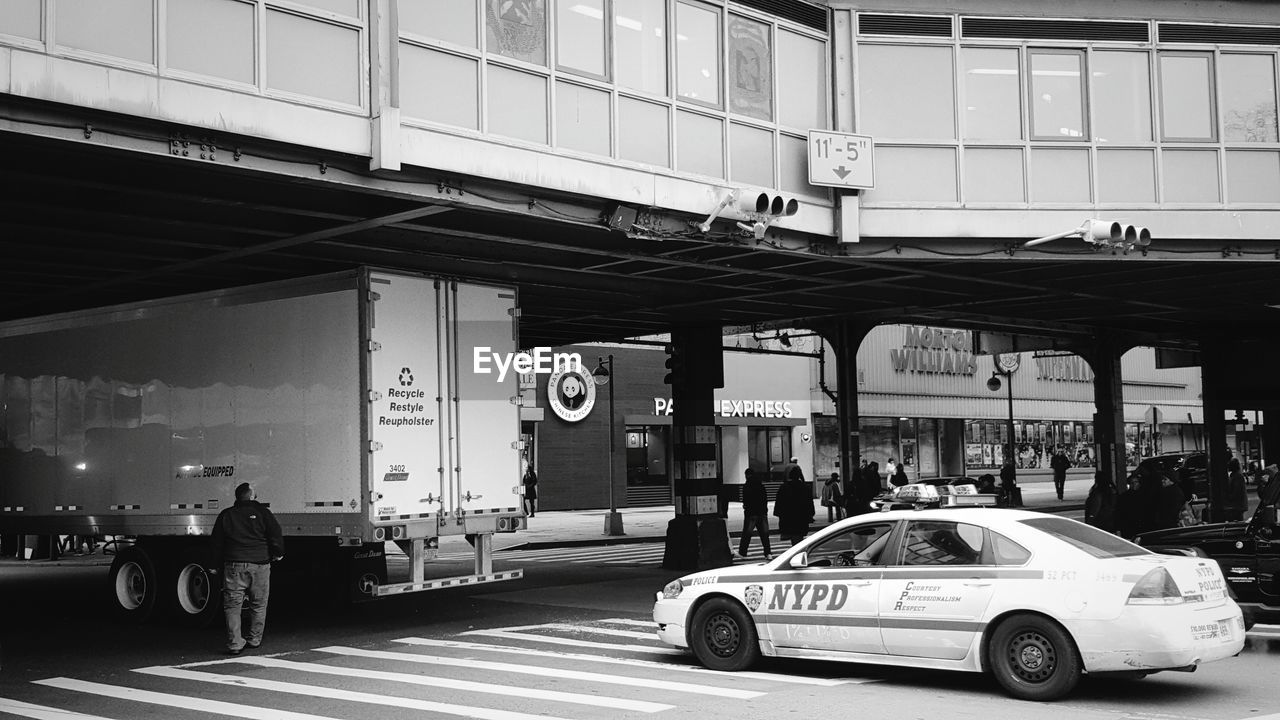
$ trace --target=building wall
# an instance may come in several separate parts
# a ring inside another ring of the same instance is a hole
[[[722,0],[456,0],[437,2],[406,0],[119,0],[109,3],[86,0],[6,0],[0,13],[0,93],[164,121],[209,131],[195,143],[230,142],[229,134],[262,138],[369,158],[371,169],[397,170],[410,166],[705,215],[727,194],[726,185],[782,190],[800,201],[800,211],[776,225],[830,236],[835,233],[831,194],[807,183],[807,130],[830,127],[830,92],[825,9],[802,2],[770,3],[803,11],[778,15]]]
[[[1078,1],[1046,5],[1002,0],[956,3],[927,0],[910,4],[909,14],[900,3],[836,2],[836,46],[849,46],[848,64],[835,67],[838,94],[846,90],[850,100],[838,106],[837,128],[876,138],[876,187],[862,194],[858,231],[865,237],[1045,237],[1079,226],[1081,218],[1112,215],[1151,229],[1156,238],[1238,237],[1243,239],[1280,238],[1280,146],[1277,142],[1277,55],[1280,50],[1280,5],[1254,2]]]

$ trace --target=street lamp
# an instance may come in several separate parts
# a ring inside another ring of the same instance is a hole
[[[1022,506],[1020,495],[1017,489],[1016,475],[1013,401],[1011,377],[1020,364],[1020,357],[1016,354],[995,354],[993,358],[994,368],[991,376],[986,383],[989,390],[993,392],[998,392],[1002,386],[1001,375],[1005,378],[1008,402],[1006,463],[1009,467],[1011,476],[1009,504],[1013,506]]]
[[[605,358],[600,356],[597,368],[591,373],[596,384],[608,385],[609,415],[608,433],[609,431],[608,481],[609,511],[605,518],[604,529],[604,534],[611,536],[624,534],[622,517],[616,508],[614,482],[614,468],[616,445],[614,391],[613,375],[614,367],[613,362],[614,356],[610,354]]]

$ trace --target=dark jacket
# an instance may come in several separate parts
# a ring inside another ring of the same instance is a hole
[[[1242,473],[1238,471],[1233,471],[1228,475],[1227,491],[1224,503],[1224,511],[1237,517],[1241,517],[1248,509],[1248,498],[1246,481]]]
[[[1056,474],[1063,474],[1067,469],[1071,467],[1071,462],[1063,453],[1055,453],[1050,460],[1050,466]]]
[[[284,555],[282,531],[275,517],[267,507],[254,500],[238,500],[232,507],[224,509],[217,518],[211,535],[213,558],[216,566],[224,563],[239,562],[265,564]]]
[[[1088,495],[1085,508],[1085,522],[1104,531],[1116,532],[1116,505],[1117,499],[1115,489],[1109,485],[1096,483],[1091,488]]]
[[[806,534],[815,515],[812,493],[807,484],[800,480],[789,480],[778,487],[773,514],[779,518],[778,526],[781,537],[802,537]]]
[[[767,490],[762,481],[753,478],[744,484],[742,490],[742,500],[744,515],[753,516],[767,516]]]

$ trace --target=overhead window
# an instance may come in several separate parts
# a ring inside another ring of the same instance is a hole
[[[1095,51],[1090,60],[1090,76],[1096,140],[1100,143],[1150,142],[1152,138],[1149,55],[1142,52]]]
[[[485,0],[487,48],[489,52],[538,65],[546,66],[546,40],[547,34],[545,0]]]
[[[1213,97],[1214,93],[1212,57],[1209,53],[1161,53],[1159,61],[1163,139],[1167,141],[1192,141],[1211,142],[1217,139]]]
[[[0,4],[0,33],[36,40],[42,39],[42,15],[41,0],[7,0]]]
[[[1219,57],[1224,141],[1246,143],[1277,142],[1277,112],[1274,55],[1224,53]]]
[[[1029,51],[1032,137],[1041,140],[1088,140],[1084,109],[1083,78],[1084,55],[1082,51],[1033,49]]]
[[[620,86],[657,95],[667,95],[667,21],[665,0],[614,0],[614,55],[616,79]]]
[[[59,45],[144,63],[154,63],[153,36],[153,0],[119,0],[109,3],[92,0],[62,0],[55,5],[56,40]]]
[[[167,67],[250,84],[255,82],[255,7],[250,4],[228,0],[169,0],[166,13],[167,37]],[[217,43],[205,42],[208,37],[218,37]]]
[[[1021,79],[1018,49],[994,48],[962,48],[965,139],[1002,140],[1022,140],[1021,93]]]
[[[730,110],[735,113],[767,121],[773,119],[773,57],[769,26],[737,15],[730,15],[728,25],[729,47],[728,74]]]
[[[955,140],[955,101],[952,51],[950,47],[930,46],[862,45],[859,49],[860,71],[860,131],[880,139],[912,139]]]
[[[677,93],[680,98],[716,107],[720,107],[720,16],[718,12],[707,7],[681,2],[676,5],[676,39]]]
[[[561,68],[604,79],[607,75],[607,58],[605,8],[605,0],[563,0],[557,5],[556,19],[557,41],[557,61]]]
[[[779,28],[777,35],[777,112],[779,124],[805,130],[816,128],[823,129],[828,127],[827,97],[829,92],[826,67],[826,44],[819,40]]]
[[[398,5],[400,31],[442,40],[470,48],[477,48],[477,9],[476,0],[400,0]]]

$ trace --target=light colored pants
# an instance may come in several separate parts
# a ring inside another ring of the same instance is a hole
[[[270,575],[271,567],[269,563],[261,564],[232,562],[224,564],[223,575],[223,606],[227,635],[227,647],[231,650],[240,650],[247,644],[257,646],[262,642],[270,588]],[[249,602],[250,618],[248,634],[242,637],[242,607],[247,596]]]

